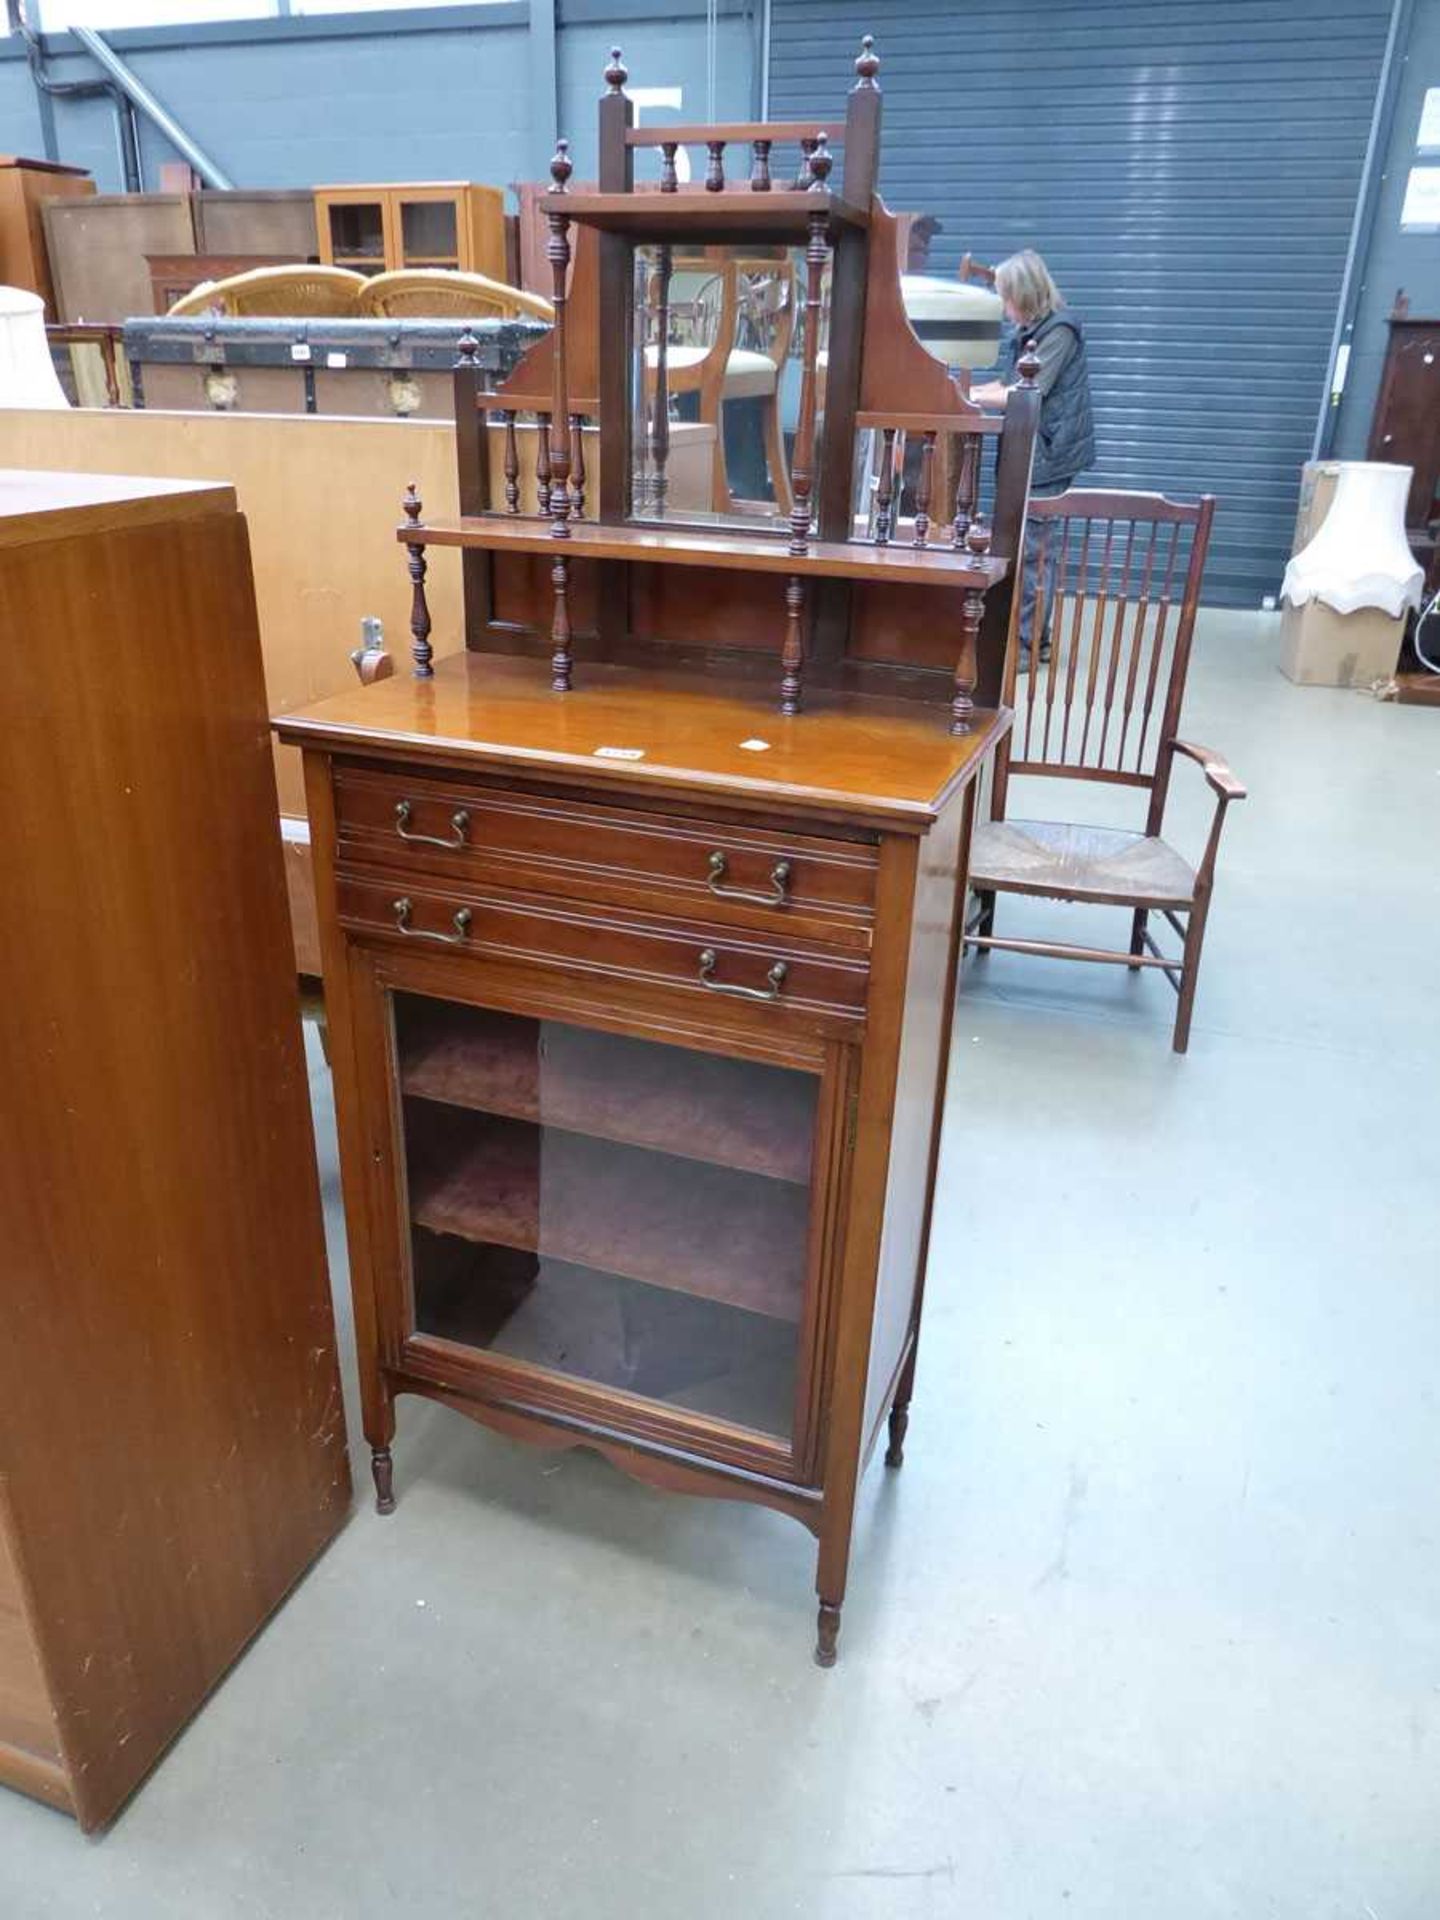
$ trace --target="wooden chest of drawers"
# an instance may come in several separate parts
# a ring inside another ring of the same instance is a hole
[[[590,1445],[635,1475],[668,1487],[760,1501],[793,1514],[819,1536],[820,1660],[834,1659],[858,1475],[889,1415],[892,1463],[898,1464],[913,1376],[974,783],[1006,724],[989,714],[958,739],[924,706],[832,696],[795,723],[780,720],[743,691],[658,684],[640,670],[589,668],[586,691],[557,701],[526,661],[469,655],[440,662],[433,681],[389,680],[276,723],[305,752],[366,1418],[381,1509],[391,1506],[396,1395],[426,1393],[502,1431],[550,1446]]]

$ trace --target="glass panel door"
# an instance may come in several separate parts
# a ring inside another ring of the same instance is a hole
[[[399,199],[402,263],[406,266],[431,266],[453,269],[459,266],[459,250],[457,206],[454,198],[417,200]]]
[[[398,992],[392,995],[407,1175],[414,1329],[428,1334],[791,1442],[807,1274],[813,1150],[819,1081],[813,1073]]]
[[[384,202],[377,200],[332,201],[328,207],[330,250],[334,264],[365,272],[380,272],[385,266]]]

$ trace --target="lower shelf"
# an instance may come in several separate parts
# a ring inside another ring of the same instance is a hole
[[[721,1166],[411,1098],[404,1105],[412,1221],[428,1230],[582,1265],[785,1321],[798,1320],[804,1291],[810,1194],[808,1188]]]
[[[793,1324],[554,1258],[442,1235],[417,1227],[412,1236],[416,1331],[788,1440],[792,1431],[798,1337]]]

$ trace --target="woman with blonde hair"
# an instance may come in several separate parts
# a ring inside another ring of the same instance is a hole
[[[996,269],[995,284],[1011,327],[1001,348],[1001,380],[974,389],[971,396],[985,405],[1003,405],[1017,378],[1016,364],[1026,341],[1033,341],[1039,362],[1037,379],[1042,401],[1032,474],[1032,496],[1051,496],[1066,492],[1079,474],[1094,464],[1096,454],[1087,357],[1082,323],[1065,302],[1041,255],[1027,248],[1002,262]],[[1033,525],[1027,526],[1019,628],[1020,669],[1028,669],[1037,586],[1038,543]],[[1049,657],[1048,631],[1038,636],[1041,661]]]

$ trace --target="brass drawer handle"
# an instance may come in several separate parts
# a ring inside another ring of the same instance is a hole
[[[728,870],[727,856],[718,850],[711,853],[708,860],[709,876],[708,889],[718,897],[760,904],[786,904],[792,869],[790,861],[781,861],[772,868],[769,876],[772,892],[764,893],[729,887],[722,884]]]
[[[699,976],[701,984],[712,992],[764,1001],[778,1000],[788,973],[787,963],[778,960],[768,969],[767,978],[770,984],[766,990],[716,982],[713,977],[718,961],[715,949],[705,949],[700,953]]]
[[[398,836],[407,842],[424,844],[449,849],[460,848],[466,846],[470,815],[467,809],[459,809],[451,817],[452,837],[447,838],[409,831],[408,824],[412,814],[412,802],[402,799],[395,807],[396,829]]]
[[[458,909],[453,916],[454,933],[443,933],[414,928],[409,923],[413,908],[409,897],[402,897],[392,902],[397,931],[408,937],[428,940],[444,944],[461,945],[467,943],[472,919],[472,912],[467,908]]]

